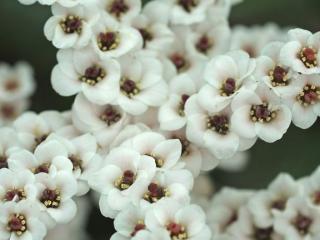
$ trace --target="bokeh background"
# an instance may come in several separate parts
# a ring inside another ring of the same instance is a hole
[[[45,38],[43,34],[43,25],[50,15],[50,8],[38,5],[28,6],[21,5],[15,0],[0,0],[0,61],[13,63],[19,60],[26,60],[34,67],[37,81],[37,90],[32,100],[32,110],[39,112],[46,109],[65,110],[70,108],[73,98],[61,98],[50,88],[50,73],[52,68],[56,63],[56,49]],[[229,173],[218,170],[214,170],[211,174],[217,186],[232,186],[242,188],[264,188],[280,172],[288,172],[297,178],[309,174],[319,165],[320,145],[320,126],[318,121],[312,128],[303,131],[292,126],[282,140],[272,144],[259,142],[251,149],[251,159],[249,165],[244,171],[237,173]],[[315,31],[320,31],[320,0],[244,0],[244,2],[233,9],[231,16],[231,25],[240,24],[251,25],[264,24],[268,22],[274,22],[284,27],[296,26]],[[94,209],[90,215],[88,229],[93,239],[108,239],[112,231],[112,223],[101,217],[97,209]],[[110,230],[106,236],[106,229]]]

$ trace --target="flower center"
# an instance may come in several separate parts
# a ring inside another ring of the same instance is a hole
[[[82,30],[82,19],[81,19],[77,16],[72,15],[68,15],[67,17],[60,22],[60,25],[63,31],[67,34],[72,34],[74,33],[81,34]]]
[[[320,203],[320,191],[316,191],[313,195],[312,197],[313,199],[314,204],[319,205]]]
[[[303,90],[297,97],[298,102],[302,105],[306,107],[310,105],[314,105],[315,104],[319,101],[320,97],[320,88],[314,85],[306,85],[303,89]]]
[[[108,31],[104,33],[100,33],[98,37],[98,45],[101,51],[108,51],[116,49],[119,45],[120,41],[119,33],[110,31]]]
[[[197,1],[199,0],[178,0],[178,4],[186,11],[189,12],[193,11],[191,10],[197,6]]]
[[[135,181],[136,177],[135,173],[130,170],[126,170],[121,177],[120,177],[115,181],[114,185],[120,190],[125,190],[129,188]]]
[[[145,229],[146,227],[144,223],[144,222],[145,221],[139,220],[134,229],[132,233],[131,232],[131,237],[134,237],[137,233],[138,232]]]
[[[129,11],[129,7],[126,3],[125,0],[114,0],[110,5],[108,9],[109,13],[117,17],[118,18],[122,17],[120,16],[122,15]]]
[[[60,206],[61,198],[60,190],[56,189],[55,190],[45,189],[42,193],[41,198],[40,196],[40,201],[48,208],[57,208]]]
[[[15,107],[13,105],[7,104],[3,104],[1,107],[0,111],[3,118],[8,120],[13,119],[15,118],[17,114],[16,111]]]
[[[196,49],[200,52],[204,54],[205,54],[212,48],[213,44],[211,40],[205,35],[201,37],[200,37],[197,42],[196,45]]]
[[[269,105],[266,103],[262,103],[264,104],[257,105],[253,105],[251,108],[250,115],[251,119],[253,122],[257,122],[257,121],[261,123],[267,122],[271,122],[272,120],[276,118],[276,111],[269,110]]]
[[[188,236],[185,227],[179,224],[172,222],[167,225],[167,229],[170,233],[171,239],[174,240],[183,240],[188,239]]]
[[[4,85],[4,88],[6,91],[13,92],[19,88],[19,82],[15,79],[10,79],[6,81]]]
[[[236,89],[236,83],[235,79],[231,78],[228,78],[222,86],[220,91],[220,95],[223,96],[229,96],[235,93]]]
[[[313,68],[313,67],[317,66],[317,53],[314,49],[309,47],[305,47],[300,51],[299,56],[298,56],[305,66],[305,67],[309,68]]]
[[[35,138],[35,142],[36,144],[34,145],[38,146],[39,145],[47,139],[48,135],[49,134],[44,134],[42,135],[41,135]]]
[[[271,205],[271,208],[274,209],[276,209],[282,211],[285,209],[286,205],[286,200],[278,200],[274,201]]]
[[[103,80],[106,75],[106,73],[104,69],[96,65],[94,65],[86,69],[84,75],[79,78],[79,80],[92,86],[96,85],[99,82]]]
[[[254,236],[255,238],[253,239],[258,240],[269,240],[273,239],[271,237],[273,232],[273,228],[271,227],[269,228],[256,228],[255,231]]]
[[[271,83],[273,87],[280,86],[284,86],[288,85],[288,80],[287,76],[288,72],[287,70],[279,66],[276,66],[273,70],[269,72],[269,75],[271,79]]]
[[[123,93],[130,98],[131,98],[136,95],[140,92],[140,90],[137,85],[135,81],[129,79],[129,78],[123,77],[120,83],[120,88]]]
[[[5,202],[6,201],[10,201],[14,200],[15,196],[16,197],[18,198],[15,200],[19,201],[25,199],[26,199],[26,195],[23,189],[12,189],[8,191],[7,191],[4,197]]]
[[[250,57],[253,58],[257,57],[257,55],[258,55],[256,50],[255,50],[254,46],[250,45],[246,45],[248,46],[244,46],[242,49],[249,54]]]
[[[8,168],[7,157],[5,156],[0,156],[0,169],[4,168]]]
[[[49,169],[51,165],[50,163],[45,163],[38,166],[38,167],[33,170],[34,174],[43,173],[47,173],[47,174],[49,173]]]
[[[151,32],[144,28],[139,28],[141,29],[138,29],[143,39],[143,46],[145,49],[147,42],[152,41],[153,37],[153,34],[152,36]]]
[[[149,202],[151,203],[155,203],[156,202],[162,198],[164,197],[168,197],[170,194],[168,190],[169,189],[164,188],[159,185],[155,183],[150,183],[148,187],[148,192],[144,194],[144,199]]]
[[[185,111],[184,113],[185,107],[185,105],[190,96],[186,94],[182,94],[184,95],[181,95],[181,100],[180,100],[178,112],[180,116],[183,116],[181,117],[185,116]]]
[[[295,219],[293,223],[293,224],[298,231],[301,235],[306,235],[309,231],[309,229],[312,223],[312,219],[303,215],[299,214]]]
[[[229,117],[225,115],[216,115],[212,116],[209,116],[207,119],[207,128],[212,130],[222,135],[226,135],[229,131]]]
[[[158,168],[162,168],[165,162],[164,159],[161,158],[153,154],[145,154],[148,156],[152,157],[154,160],[156,164],[157,169]]]
[[[69,155],[69,158],[73,165],[73,171],[80,170],[82,173],[83,169],[83,165],[82,167],[83,162],[79,157],[75,155],[71,155],[70,157]]]
[[[25,216],[20,214],[14,214],[10,219],[8,222],[7,227],[8,231],[9,231],[16,234],[17,236],[21,236],[27,229],[27,224]]]
[[[107,106],[103,112],[100,116],[100,119],[105,122],[106,122],[108,126],[110,126],[118,122],[121,118],[121,114],[115,108],[110,105],[107,105]]]
[[[185,57],[178,53],[176,53],[172,55],[171,54],[170,59],[175,66],[178,72],[181,72],[187,70],[189,66],[189,64]]]

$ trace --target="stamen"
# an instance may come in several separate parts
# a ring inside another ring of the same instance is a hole
[[[82,20],[80,17],[72,15],[68,15],[67,17],[60,22],[60,25],[63,31],[67,34],[72,34],[74,33],[81,34],[82,30]]]
[[[231,78],[228,78],[222,86],[220,90],[220,95],[223,96],[229,96],[235,93],[237,86],[236,88],[236,83],[235,79]]]
[[[119,18],[124,14],[128,12],[129,10],[130,9],[125,0],[113,0],[108,9],[109,13]]]
[[[222,135],[226,135],[229,131],[229,117],[225,115],[216,115],[212,116],[209,116],[207,119],[207,128],[212,130]]]
[[[257,105],[253,105],[251,108],[250,112],[251,120],[254,122],[259,122],[261,123],[270,122],[274,119],[275,119],[277,115],[276,111],[269,110],[269,106],[268,103],[262,103],[264,104]]]
[[[159,185],[155,183],[150,183],[148,187],[148,193],[147,191],[144,195],[144,199],[149,202],[152,203],[154,203],[161,199],[161,198],[170,196],[169,190],[165,188],[164,188]]]
[[[125,190],[129,188],[134,182],[136,178],[136,177],[135,173],[130,170],[126,170],[121,177],[118,178],[114,183],[114,184],[120,191]]]
[[[80,80],[81,81],[88,84],[89,85],[93,86],[104,79],[106,75],[106,73],[104,69],[96,65],[94,65],[86,69],[84,75],[79,78]]]
[[[320,97],[320,87],[313,85],[305,85],[301,93],[297,96],[297,100],[302,106],[307,107],[315,104],[319,101]]]
[[[118,32],[106,31],[108,32],[100,33],[97,40],[98,44],[99,47],[101,51],[108,51],[116,49],[119,46],[120,42],[120,37]]]
[[[288,79],[288,75],[287,77],[288,72],[287,70],[279,66],[276,66],[273,70],[269,72],[270,80],[271,78],[271,83],[273,87],[280,86],[287,86],[289,84]]]
[[[123,77],[120,82],[120,88],[123,93],[130,98],[131,98],[136,95],[140,92],[140,90],[137,83],[135,81],[128,79],[130,78]]]
[[[110,105],[107,105],[105,109],[101,115],[100,114],[100,119],[105,122],[106,122],[108,126],[110,126],[118,122],[121,118],[122,117],[119,111],[115,108]]]
[[[27,231],[27,223],[26,218],[24,215],[20,214],[15,214],[11,216],[9,222],[8,220],[7,229],[8,231],[14,233],[18,236],[20,236],[25,232]]]
[[[47,208],[58,208],[60,205],[61,199],[61,195],[60,190],[56,189],[55,190],[45,189],[42,193],[40,200]]]
[[[304,47],[300,52],[298,56],[305,66],[305,67],[310,68],[312,68],[317,66],[317,51],[310,47]]]

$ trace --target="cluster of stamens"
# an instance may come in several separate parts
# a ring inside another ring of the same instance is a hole
[[[7,230],[10,232],[14,233],[18,236],[21,236],[25,231],[26,233],[27,227],[27,223],[26,218],[24,215],[20,214],[15,214],[11,216],[7,224]]]
[[[287,86],[289,82],[288,81],[288,75],[287,77],[288,72],[287,70],[279,66],[276,66],[274,69],[269,72],[270,80],[271,78],[271,83],[273,87],[280,86]]]
[[[180,73],[186,71],[189,67],[190,65],[186,58],[182,55],[178,53],[177,53],[170,55],[170,59],[175,66],[178,72]]]
[[[44,134],[37,136],[35,139],[35,148],[47,139],[48,135],[49,134]]]
[[[226,135],[229,131],[229,117],[226,115],[216,115],[212,116],[208,116],[207,121],[207,128],[212,130],[222,135]]]
[[[185,117],[185,111],[184,113],[185,107],[185,105],[190,96],[186,94],[182,94],[184,95],[181,95],[181,99],[179,105],[178,111],[179,115],[183,117],[184,115]]]
[[[134,237],[137,233],[138,232],[145,229],[146,227],[143,220],[139,220],[136,225],[134,229],[131,234],[131,237]]]
[[[178,4],[186,11],[189,12],[193,11],[191,10],[196,7],[198,3],[198,0],[178,0]]]
[[[123,77],[120,82],[120,88],[123,94],[124,93],[127,97],[131,98],[136,95],[140,92],[140,88],[139,88],[137,83],[134,81],[126,77]]]
[[[304,47],[302,49],[298,55],[299,58],[307,68],[312,68],[317,66],[317,51],[310,47]]]
[[[19,82],[15,79],[9,79],[4,83],[4,87],[6,91],[13,92],[19,88]]]
[[[44,163],[42,164],[37,167],[33,169],[32,168],[32,172],[35,174],[42,173],[49,173],[49,171],[51,164],[49,163]]]
[[[313,222],[311,218],[308,217],[301,214],[300,214],[294,219],[293,223],[292,223],[301,235],[306,235],[308,233],[312,223]]]
[[[84,75],[79,78],[79,80],[87,84],[92,86],[96,85],[96,84],[104,79],[106,75],[106,71],[102,68],[96,65],[94,65],[86,69]]]
[[[83,162],[79,157],[75,155],[71,155],[70,157],[69,155],[69,158],[73,165],[73,171],[80,170],[82,173],[83,169]]]
[[[126,3],[125,0],[114,0],[110,5],[108,8],[108,12],[113,15],[117,17],[118,18],[122,17],[120,16],[122,15],[129,11],[129,7]]]
[[[61,198],[61,194],[59,189],[52,190],[50,189],[45,189],[42,193],[41,198],[40,196],[40,201],[48,208],[57,208],[60,206]]]
[[[272,235],[274,230],[273,231],[273,227],[268,227],[270,228],[256,228],[254,234],[254,239],[257,240],[268,240],[272,239]]]
[[[312,197],[314,204],[319,205],[320,203],[320,191],[316,191],[313,195]]]
[[[284,199],[280,199],[272,202],[271,207],[272,209],[276,209],[282,211],[285,209],[287,201]]]
[[[159,168],[163,167],[164,163],[165,163],[164,159],[161,159],[163,158],[157,156],[154,154],[145,154],[153,158],[155,162],[157,168]]]
[[[259,105],[254,105],[251,107],[250,114],[251,120],[254,122],[259,122],[261,123],[270,122],[274,119],[275,119],[277,115],[276,111],[273,111],[269,109],[269,107],[268,103],[264,103]]]
[[[123,174],[123,175],[118,178],[114,183],[114,184],[118,189],[122,191],[127,189],[135,182],[136,176],[134,172],[130,170],[126,170]]]
[[[304,86],[303,90],[297,97],[298,102],[302,105],[306,107],[310,105],[316,104],[319,101],[320,97],[320,87],[318,87],[314,85],[308,85]]]
[[[0,108],[1,117],[3,117],[3,118],[8,120],[13,119],[17,116],[17,112],[16,111],[15,106],[8,103],[7,104],[3,104]]]
[[[147,42],[152,41],[153,37],[152,33],[147,29],[145,28],[140,28],[138,29],[143,39],[143,46],[145,49]]]
[[[180,224],[172,222],[167,225],[167,229],[169,232],[172,240],[184,240],[188,239],[188,236],[186,230],[184,226]]]
[[[72,34],[74,33],[81,34],[82,30],[82,20],[80,17],[72,15],[68,15],[67,17],[60,21],[60,25],[63,31],[67,34]]]
[[[107,105],[105,109],[100,116],[100,119],[105,122],[108,126],[110,126],[116,123],[120,120],[122,116],[121,115],[118,110],[110,105]]]
[[[7,157],[3,155],[0,155],[0,169],[4,168],[8,168],[8,166]]]
[[[99,47],[101,51],[108,51],[116,49],[119,46],[120,42],[120,37],[118,32],[108,31],[107,31],[103,33],[100,33],[97,40],[98,44],[98,48]]]
[[[7,191],[4,197],[5,202],[6,201],[10,201],[14,200],[19,201],[25,199],[26,199],[26,194],[24,190],[25,189],[17,189],[13,188],[15,189],[11,189]]]
[[[195,46],[198,51],[204,54],[205,54],[212,48],[213,44],[213,43],[209,37],[205,35],[201,37],[200,37],[197,42]]]
[[[235,79],[232,78],[228,78],[222,85],[220,91],[220,95],[226,97],[231,95],[234,94],[237,88]]]
[[[148,185],[148,190],[144,195],[144,199],[149,202],[152,203],[154,203],[160,200],[161,198],[170,196],[170,193],[168,189],[163,187],[156,183],[152,183]]]

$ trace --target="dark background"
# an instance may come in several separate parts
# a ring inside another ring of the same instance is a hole
[[[38,89],[32,100],[32,110],[39,111],[50,109],[65,110],[70,108],[73,98],[61,98],[50,88],[50,74],[52,67],[56,64],[55,54],[57,50],[46,40],[43,34],[43,28],[44,24],[51,14],[49,7],[37,5],[29,6],[20,5],[17,0],[0,0],[0,61],[13,63],[19,60],[25,60],[31,63],[35,70]],[[319,145],[320,130],[319,121],[313,127],[307,130],[302,130],[292,126],[282,140],[271,145],[259,141],[251,150],[251,160],[245,171],[238,173],[228,173],[218,170],[212,171],[212,176],[218,185],[226,185],[244,188],[264,188],[280,172],[288,172],[297,178],[309,174],[319,165],[320,143]],[[272,21],[282,26],[296,26],[315,31],[320,31],[320,0],[246,0],[232,10],[231,24],[244,24],[248,25],[261,24]],[[99,211],[95,210],[90,217],[89,229],[94,239],[106,239],[106,228],[112,228],[111,223],[100,216]]]

